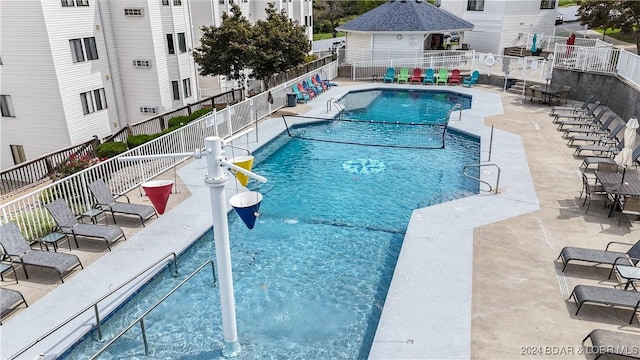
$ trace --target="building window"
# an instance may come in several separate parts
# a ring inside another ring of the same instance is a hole
[[[225,4],[225,0],[219,0],[219,4]]]
[[[140,108],[140,112],[146,114],[156,114],[157,112],[157,107],[147,106],[141,106]]]
[[[133,66],[139,68],[151,68],[151,61],[149,60],[142,60],[134,59],[133,62]]]
[[[75,0],[61,0],[61,3],[63,7],[71,7],[75,6],[74,1]]]
[[[94,36],[89,38],[79,39],[73,39],[69,40],[73,62],[76,63],[85,61],[85,59],[90,60],[94,60],[98,59],[97,49]],[[84,41],[84,48],[83,45],[83,39]]]
[[[182,0],[173,0],[173,5],[176,6],[181,6],[182,4]]]
[[[185,33],[178,33],[177,36],[178,34],[179,49],[180,53],[184,53],[187,51],[186,42]]]
[[[555,9],[555,0],[541,0],[540,9]]]
[[[81,62],[85,61],[81,39],[71,39],[70,41],[69,39],[71,50],[72,58],[74,63]]]
[[[179,84],[178,81],[172,81],[173,100],[180,100]]]
[[[467,10],[470,11],[483,11],[484,9],[484,0],[468,0],[467,6]]]
[[[175,54],[175,51],[173,38],[173,34],[168,34],[166,35],[167,39],[167,42],[169,54]]]
[[[11,97],[10,95],[0,95],[0,108],[1,116],[4,117],[15,117],[15,114],[12,102]]]
[[[102,110],[107,108],[107,104],[106,99],[104,88],[100,88],[92,91],[85,92],[80,94],[82,108],[85,115],[92,113],[96,111]]]
[[[94,60],[98,59],[97,47],[96,46],[95,37],[90,37],[88,38],[84,38],[84,42],[86,54],[87,56],[87,60]]]
[[[89,6],[89,0],[76,0],[76,5],[79,6]]]
[[[140,17],[144,16],[143,9],[141,8],[125,8],[124,11],[125,16],[131,16]]]
[[[26,157],[24,151],[24,147],[21,145],[10,145],[10,147],[12,154],[14,162],[16,165],[26,161]]]
[[[183,84],[184,98],[188,98],[191,97],[192,93],[191,92],[191,85],[190,78],[185,78],[187,79],[183,79]]]
[[[169,0],[162,0],[162,5],[167,6],[169,5]]]

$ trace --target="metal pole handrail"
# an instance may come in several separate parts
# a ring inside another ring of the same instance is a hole
[[[463,108],[461,104],[457,103],[450,109],[447,116],[447,120],[450,121],[450,118],[452,114],[456,109],[459,110],[459,117],[458,121],[461,121],[462,113]]]
[[[145,355],[148,355],[148,345],[144,321],[144,317],[156,308],[170,296],[174,293],[207,265],[210,264],[212,269],[214,284],[215,285],[217,281],[215,270],[215,265],[212,259],[208,259],[188,276],[166,294],[132,322],[99,350],[99,351],[89,358],[90,360],[94,359],[100,355],[105,351],[116,341],[121,337],[129,330],[138,323],[141,323],[141,328],[145,350]]]
[[[102,340],[99,315],[97,307],[97,304],[119,290],[151,269],[155,267],[169,257],[173,257],[174,276],[177,276],[178,272],[177,267],[177,255],[173,252],[166,255],[160,259],[139,272],[117,287],[107,293],[69,318],[65,321],[38,338],[15,354],[10,357],[9,360],[15,359],[32,347],[58,330],[90,309],[94,307],[95,316],[97,320],[97,326],[100,338]]]
[[[468,164],[463,167],[463,174],[464,176],[475,180],[488,186],[489,188],[488,192],[491,192],[497,195],[499,184],[501,168],[495,163],[487,163],[485,164]],[[477,177],[470,175],[466,172],[466,169],[474,167],[480,168],[486,166],[491,166],[496,167],[498,171],[496,181],[495,190],[488,182],[481,179]]]

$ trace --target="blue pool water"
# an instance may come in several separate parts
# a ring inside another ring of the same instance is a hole
[[[260,217],[253,230],[248,230],[234,212],[229,214],[229,221],[239,339],[243,349],[238,359],[364,359],[368,355],[412,209],[477,194],[478,183],[462,176],[462,165],[479,162],[479,144],[476,139],[448,130],[445,149],[431,150],[401,149],[303,140],[281,135],[255,153],[256,161],[255,171],[267,177],[269,182],[254,188],[264,194]],[[213,285],[211,271],[205,269],[148,316],[145,321],[151,352],[151,357],[145,357],[139,327],[134,327],[100,358],[173,358],[208,359],[220,357],[223,345],[218,288]],[[209,231],[179,258],[180,277],[174,279],[169,272],[162,273],[105,323],[103,330],[108,340],[207,259],[215,258],[212,232]],[[83,359],[104,345],[88,338],[65,357]],[[306,127],[321,132],[346,132],[349,123],[324,122]],[[392,127],[377,130],[389,137],[396,135],[398,128]]]

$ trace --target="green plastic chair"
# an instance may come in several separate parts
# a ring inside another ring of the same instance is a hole
[[[410,76],[409,73],[409,68],[401,68],[400,72],[398,76],[397,82],[399,83],[403,82],[407,84]]]
[[[441,68],[438,73],[436,80],[436,85],[440,83],[442,83],[446,85],[448,81],[448,70],[445,68]]]

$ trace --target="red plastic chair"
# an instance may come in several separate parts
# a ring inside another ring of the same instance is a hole
[[[409,81],[410,83],[413,82],[418,82],[418,83],[422,82],[422,70],[419,68],[415,68]]]
[[[451,75],[448,80],[449,84],[455,84],[460,85],[462,78],[460,74],[460,70],[458,69],[453,69]]]

